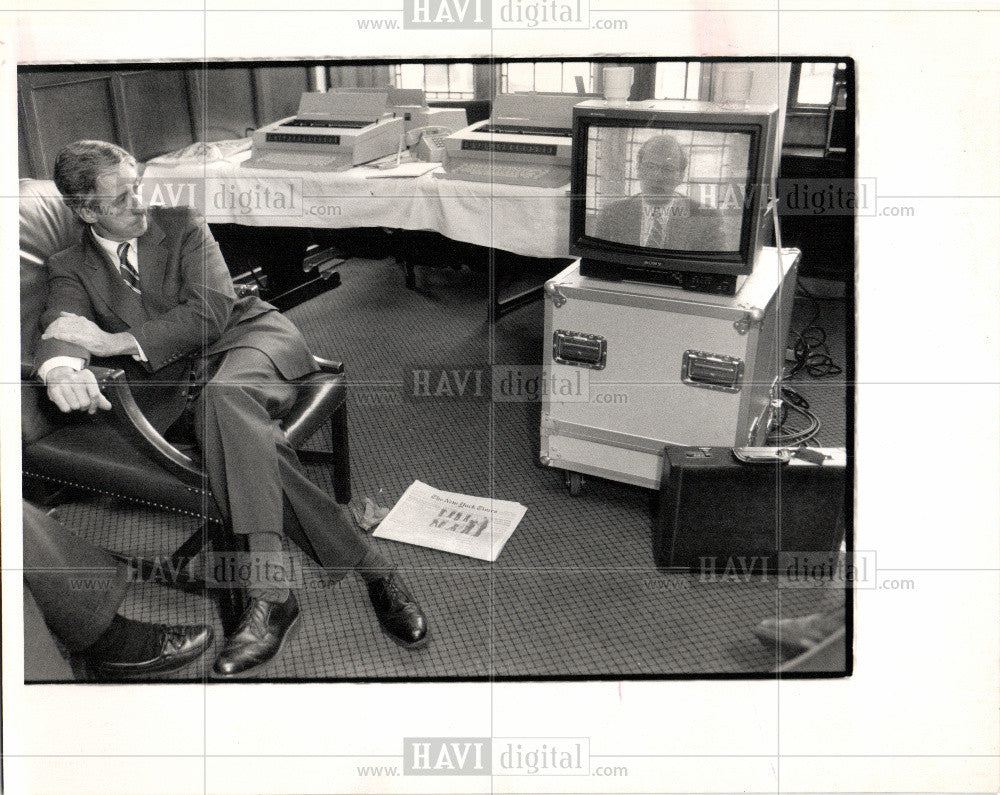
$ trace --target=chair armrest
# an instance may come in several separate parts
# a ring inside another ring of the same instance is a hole
[[[234,281],[233,288],[238,298],[253,296],[260,297],[260,288],[258,284],[240,283],[235,283]]]
[[[123,371],[110,368],[91,365],[88,367],[95,375],[99,384],[110,381],[114,375]],[[22,359],[20,365],[21,381],[37,380],[35,373],[35,364],[30,360]]]
[[[200,485],[205,475],[190,457],[172,445],[157,431],[143,414],[130,390],[124,370],[92,365],[87,368],[93,373],[101,390],[112,404],[112,412],[117,422],[137,447],[153,460],[185,481],[196,485]],[[37,380],[33,362],[21,359],[21,376],[23,381]]]
[[[344,363],[341,361],[325,359],[314,355],[313,357],[322,372],[336,374],[344,374]]]
[[[283,419],[281,424],[288,442],[294,449],[299,447],[344,404],[346,397],[346,378],[341,374],[335,374],[321,371],[308,374],[295,382],[300,386],[298,398]]]
[[[196,485],[200,485],[204,479],[204,473],[195,463],[193,459],[171,444],[158,432],[141,411],[129,387],[124,371],[92,367],[101,388],[112,404],[112,411],[121,426],[129,435],[134,443],[150,457],[159,464],[182,479]]]

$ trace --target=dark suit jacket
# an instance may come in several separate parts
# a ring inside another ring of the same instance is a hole
[[[724,250],[725,246],[720,213],[716,210],[701,205],[684,196],[678,196],[672,207],[672,213],[667,224],[667,248],[694,251],[707,251]],[[604,208],[597,217],[595,236],[602,239],[633,245],[641,245],[642,215],[643,211],[642,196],[638,194],[611,204]]]
[[[113,364],[128,370],[130,382],[146,380],[146,386],[135,389],[137,401],[152,423],[161,433],[180,416],[185,404],[192,359],[248,346],[266,353],[284,378],[291,380],[318,369],[299,331],[272,306],[252,296],[237,299],[224,258],[205,223],[186,208],[150,209],[148,230],[138,241],[141,298],[124,283],[116,267],[94,242],[86,229],[79,242],[49,258],[49,297],[40,323],[44,330],[63,310],[87,317],[107,332],[132,332],[149,361],[141,364],[128,357],[115,357]],[[36,366],[54,356],[67,355],[90,359],[88,351],[78,346],[52,339],[40,341],[35,357]]]

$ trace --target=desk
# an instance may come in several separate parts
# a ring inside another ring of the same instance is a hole
[[[187,197],[189,183],[196,201],[200,196],[208,223],[311,228],[385,227],[408,230],[432,230],[454,240],[532,257],[551,258],[568,256],[569,212],[568,185],[554,189],[456,181],[437,178],[431,172],[416,178],[367,178],[371,175],[391,173],[363,165],[339,173],[316,173],[245,168],[239,165],[250,153],[246,152],[206,165],[197,160],[170,166],[147,164],[144,174],[146,200],[155,197],[169,203],[171,197],[166,186],[174,185],[173,197]],[[276,207],[278,195],[286,205]],[[204,191],[196,183],[205,178]]]

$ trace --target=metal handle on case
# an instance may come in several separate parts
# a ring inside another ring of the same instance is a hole
[[[558,329],[553,332],[552,351],[553,360],[557,363],[597,370],[601,370],[605,368],[607,360],[607,339],[599,335],[589,334]]]
[[[733,448],[733,453],[736,458],[744,463],[755,464],[778,463],[787,463],[791,460],[793,451],[789,448],[769,447],[751,447],[746,447]]]
[[[741,390],[744,371],[744,362],[737,357],[694,350],[686,350],[682,356],[682,364],[681,381],[691,386],[731,393],[736,393]]]

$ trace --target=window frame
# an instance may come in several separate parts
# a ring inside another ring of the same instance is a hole
[[[705,65],[711,62],[700,59],[678,59],[676,60],[658,60],[653,63],[653,99],[682,100],[702,100],[703,84],[706,73],[704,69]],[[657,71],[661,65],[677,64],[682,62],[685,66],[684,84],[685,88],[684,97],[656,97]],[[695,96],[689,96],[691,84],[691,66],[697,66],[699,70],[696,86]]]
[[[532,86],[531,91],[540,91],[537,87],[537,64],[559,64],[561,72],[561,85],[565,80],[565,70],[567,65],[586,65],[589,73],[589,85],[584,88],[589,93],[597,93],[600,71],[600,62],[583,59],[545,59],[529,60],[511,59],[496,62],[493,77],[493,96],[502,93],[510,93],[509,84],[509,77],[504,73],[511,64],[527,64],[532,66]]]
[[[404,86],[408,88],[418,88],[422,89],[428,102],[467,102],[482,99],[479,95],[480,77],[479,69],[484,64],[478,64],[471,61],[451,60],[449,61],[429,61],[393,62],[389,64],[391,71],[393,83],[397,88],[402,88],[402,67],[407,66],[420,66],[423,70],[423,86]],[[473,84],[471,92],[464,91],[452,92],[450,69],[446,70],[448,78],[448,91],[444,92],[427,89],[427,66],[441,66],[450,67],[454,65],[467,65],[472,67],[472,78]]]
[[[815,115],[826,114],[835,102],[835,94],[836,76],[838,65],[843,62],[838,59],[813,59],[797,61],[791,63],[789,82],[789,88],[786,105],[786,114],[808,115],[817,114]],[[802,66],[805,64],[832,64],[834,68],[830,81],[830,99],[825,103],[798,103],[798,93],[801,80]]]

